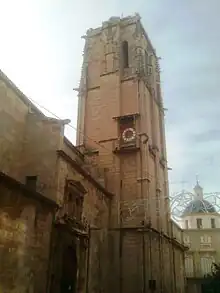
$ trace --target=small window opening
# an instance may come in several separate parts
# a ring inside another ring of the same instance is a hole
[[[151,65],[152,67],[153,63],[153,55],[149,55],[148,59],[149,65]]]
[[[195,220],[197,220],[197,228],[200,229],[202,228],[202,219],[199,218]]]
[[[185,220],[185,228],[188,229],[189,227],[189,225],[188,220]]]
[[[78,197],[76,200],[76,216],[77,220],[80,220],[81,218],[81,201]]]
[[[156,289],[156,280],[149,280],[149,288],[151,291],[155,291]]]
[[[73,195],[70,193],[68,193],[68,202],[72,202],[73,200]]]
[[[132,115],[128,115],[120,117],[120,124],[123,124],[134,123],[134,116]]]
[[[152,73],[153,71],[151,66],[148,66],[147,73],[148,75],[152,75]]]
[[[34,190],[36,190],[37,184],[37,176],[26,176],[26,186],[31,189]]]
[[[211,228],[216,228],[216,226],[215,219],[213,217],[211,220]]]
[[[148,54],[146,50],[145,52],[145,66],[147,69],[148,65]]]
[[[128,48],[128,43],[127,41],[123,41],[122,46],[123,62],[123,68],[127,68],[129,67],[129,63]]]

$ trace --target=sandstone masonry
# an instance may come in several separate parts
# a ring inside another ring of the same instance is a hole
[[[102,174],[95,163],[91,163],[64,135],[64,127],[68,120],[60,120],[46,117],[38,108],[34,106],[26,96],[0,71],[0,223],[0,292],[7,293],[11,292],[16,293],[33,292],[37,293],[48,292],[58,293],[65,292],[84,292],[86,288],[86,282],[90,263],[89,258],[97,248],[96,240],[88,253],[90,229],[101,229],[108,226],[109,204],[112,194],[99,182],[103,182]]]
[[[109,189],[115,194],[111,204],[110,223],[108,231],[108,262],[101,252],[97,252],[99,261],[94,261],[93,275],[89,276],[90,292],[117,292],[124,293],[147,292],[184,292],[185,288],[182,231],[170,218],[167,163],[164,124],[164,110],[160,87],[160,74],[158,57],[142,25],[139,15],[124,18],[112,17],[98,28],[88,30],[85,36],[84,60],[82,68],[82,78],[78,89],[79,95],[78,126],[77,145],[94,155],[100,167],[109,170],[106,175]],[[98,282],[94,276],[99,275]]]

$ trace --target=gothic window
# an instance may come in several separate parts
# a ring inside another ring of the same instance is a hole
[[[145,51],[145,63],[144,61],[145,65],[145,70],[147,75],[152,75],[153,71],[152,62],[152,55],[149,55],[147,51]]]
[[[122,50],[123,64],[123,68],[128,68],[129,66],[129,56],[128,47],[128,43],[127,41],[123,41],[122,46]]]
[[[83,204],[83,196],[82,192],[79,191],[78,187],[78,183],[72,181],[68,183],[67,184],[65,194],[65,201],[64,205],[65,207],[65,213],[67,213],[69,217],[71,217],[75,218],[79,221],[81,220]]]
[[[148,75],[152,75],[153,70],[152,67],[153,66],[148,66],[147,73]]]
[[[148,58],[148,63],[151,67],[153,64],[153,55],[149,55]]]
[[[146,74],[148,70],[148,54],[146,50],[145,53],[145,62]]]
[[[68,196],[68,200],[67,207],[68,215],[75,218],[79,221],[80,221],[82,212],[82,197],[78,194],[74,192],[75,193],[69,193]]]
[[[160,103],[161,100],[160,91],[160,85],[158,82],[156,85],[156,93],[157,99]]]
[[[200,229],[202,228],[202,219],[201,218],[197,218],[196,220],[197,224],[197,228]]]
[[[68,215],[75,215],[75,204],[74,195],[70,192],[68,192],[67,199],[67,207]]]
[[[215,219],[213,218],[211,218],[211,228],[216,228],[216,226]]]
[[[81,219],[82,207],[82,198],[78,197],[77,197],[75,202],[76,206],[76,219],[79,220]]]

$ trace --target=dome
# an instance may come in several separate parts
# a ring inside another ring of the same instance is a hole
[[[197,213],[215,213],[216,211],[215,207],[209,202],[207,200],[201,199],[194,199],[194,200],[190,202],[184,210],[182,214],[182,217],[190,214]]]

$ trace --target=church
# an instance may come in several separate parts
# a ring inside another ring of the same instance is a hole
[[[143,26],[139,14],[123,18],[112,17],[97,28],[88,30],[85,37],[84,57],[80,84],[77,89],[79,100],[78,113],[77,142],[75,147],[64,135],[64,127],[71,121],[46,117],[0,70],[0,233],[0,288],[3,292],[68,293],[108,293],[112,292],[123,293],[151,292],[160,293],[184,293],[186,288],[184,262],[185,245],[183,240],[184,234],[182,229],[171,219],[168,182],[168,172],[164,123],[164,107],[161,93],[159,59],[153,46]],[[189,227],[195,223],[188,218],[188,208],[183,218]]]
[[[220,235],[220,214],[216,211],[216,207],[210,202],[204,198],[203,189],[197,181],[193,191],[193,198],[184,209],[181,218],[181,223],[184,233],[184,243],[189,248],[185,255],[185,268],[187,280],[187,293],[200,293],[202,289],[202,285],[204,282],[204,277],[211,272],[213,262],[218,263],[220,262],[220,251],[219,247]]]

